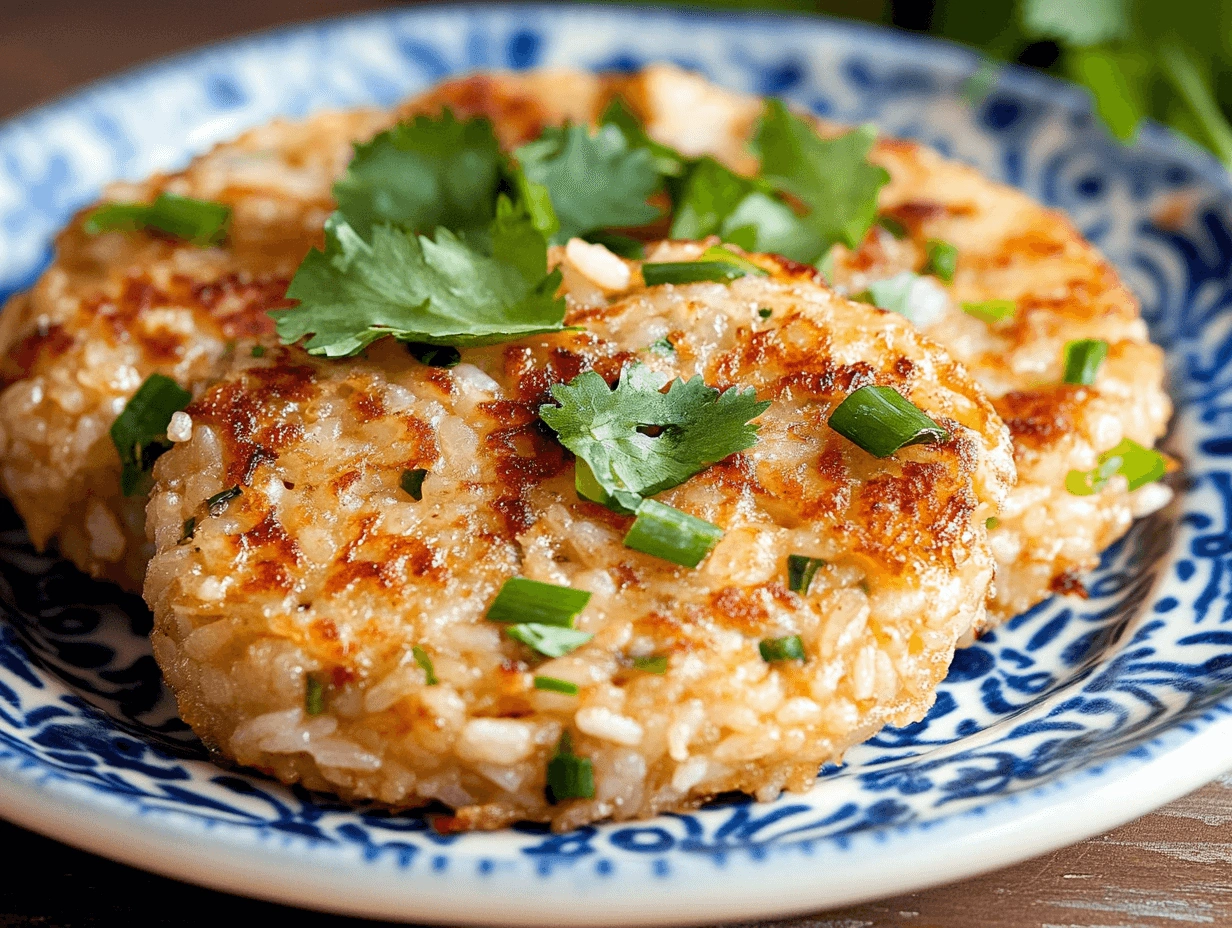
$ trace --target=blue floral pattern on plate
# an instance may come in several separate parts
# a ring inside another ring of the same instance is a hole
[[[808,794],[762,804],[729,797],[692,813],[553,834],[527,824],[495,834],[438,835],[424,814],[357,808],[214,765],[176,716],[145,641],[150,621],[142,602],[34,551],[7,506],[0,518],[0,811],[64,838],[174,875],[257,894],[376,915],[530,923],[734,917],[840,902],[968,873],[1098,831],[1193,786],[1232,762],[1229,702],[1232,661],[1232,185],[1211,158],[1151,126],[1132,149],[1110,142],[1078,91],[1036,76],[1008,71],[978,105],[965,103],[962,89],[979,62],[961,48],[823,21],[569,7],[456,7],[446,10],[394,11],[265,34],[195,53],[105,82],[0,127],[0,297],[27,286],[46,263],[54,231],[108,180],[178,166],[211,143],[276,115],[296,116],[324,107],[391,103],[456,72],[555,65],[632,69],[649,60],[673,60],[739,89],[776,94],[843,121],[875,120],[886,132],[919,138],[1063,209],[1112,259],[1141,298],[1155,339],[1168,350],[1176,415],[1169,448],[1187,464],[1175,504],[1134,526],[1090,579],[1091,598],[1045,602],[960,653],[926,720],[876,735]],[[1141,782],[1158,783],[1128,805],[1100,807],[1097,798]],[[953,852],[947,869],[922,864],[940,846]],[[608,900],[601,916],[575,908],[581,898]],[[1180,208],[1190,216],[1179,226],[1159,220]],[[868,875],[895,866],[905,871],[891,879]],[[1019,827],[1019,847],[996,835]],[[1041,829],[1049,814],[1074,821]]]

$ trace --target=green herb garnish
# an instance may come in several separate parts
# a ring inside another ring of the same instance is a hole
[[[555,296],[561,280],[559,271],[546,274],[546,242],[522,209],[501,199],[484,248],[476,247],[442,227],[431,239],[387,225],[373,227],[370,244],[336,214],[326,226],[326,249],[310,251],[293,279],[286,296],[301,301],[297,308],[272,311],[280,338],[288,345],[310,335],[304,347],[310,354],[340,357],[355,355],[380,338],[391,336],[402,341],[457,346],[485,345],[561,329],[565,302]]]
[[[590,592],[531,580],[524,577],[514,577],[507,579],[487,611],[486,618],[490,621],[501,623],[531,623],[539,625],[572,628],[574,619],[585,607],[591,597]]]
[[[538,690],[554,692],[569,695],[577,695],[581,689],[577,684],[553,677],[536,675],[533,679],[533,687]]]
[[[918,407],[893,388],[882,386],[864,386],[853,392],[834,409],[828,421],[831,428],[874,456],[884,458],[909,445],[923,443],[942,443],[949,439],[948,432],[931,419]]]
[[[570,628],[536,623],[522,623],[506,626],[506,634],[546,656],[554,658],[561,657],[577,649],[592,639],[592,634]]]
[[[256,345],[251,350],[251,357],[256,358],[262,358],[266,354],[267,350],[264,346]]]
[[[661,675],[666,673],[668,666],[668,659],[667,655],[651,655],[645,656],[632,657],[631,661],[634,668],[640,671],[657,675]]]
[[[317,676],[308,672],[305,676],[305,713],[310,716],[321,715],[325,710],[325,690],[324,685]]]
[[[822,139],[810,123],[788,111],[781,101],[772,99],[767,103],[756,138],[756,145],[761,154],[761,177],[781,191],[790,194],[810,208],[804,220],[815,235],[817,246],[813,254],[797,260],[816,261],[833,243],[840,242],[851,248],[857,248],[876,217],[878,192],[889,180],[889,174],[882,168],[867,161],[877,134],[871,126],[863,126],[833,139]]]
[[[547,787],[549,800],[552,804],[571,799],[592,799],[595,793],[593,766],[589,759],[580,757],[573,753],[572,740],[569,733],[565,732],[561,738],[556,753],[547,765]]]
[[[607,497],[595,500],[623,512],[636,511],[642,499],[678,485],[705,468],[755,444],[757,427],[749,421],[764,412],[770,403],[757,401],[754,390],[733,387],[722,393],[705,385],[700,378],[673,381],[666,394],[659,392],[666,379],[640,363],[627,366],[614,390],[596,372],[584,372],[567,384],[552,386],[552,394],[558,405],[541,405],[539,415],[558,435],[560,442],[589,467],[590,475]],[[656,435],[646,434],[649,429],[661,430]]]
[[[83,227],[87,234],[93,235],[116,230],[126,231],[153,230],[201,246],[217,244],[225,239],[232,209],[222,204],[161,192],[152,204],[128,203],[111,203],[100,206],[86,216]]]
[[[665,336],[651,343],[648,347],[647,350],[664,357],[674,356],[675,352],[675,348],[670,339]]]
[[[600,231],[586,234],[585,239],[589,242],[602,245],[614,254],[626,259],[637,260],[643,259],[645,254],[645,244],[637,239],[617,233]]]
[[[648,149],[631,146],[621,128],[605,124],[593,134],[583,126],[550,127],[536,140],[522,146],[514,153],[522,171],[529,181],[546,189],[560,227],[551,240],[558,243],[599,230],[644,225],[660,217],[660,211],[646,201],[660,188],[661,180],[655,157]]]
[[[408,469],[403,471],[400,478],[400,488],[416,501],[422,501],[422,486],[427,473],[427,469],[419,468],[417,469]]]
[[[613,125],[621,131],[630,148],[648,150],[654,158],[655,167],[659,174],[671,177],[679,176],[685,169],[686,159],[677,151],[650,138],[637,118],[620,97],[613,97],[602,114],[599,121],[601,125]]]
[[[927,260],[923,273],[933,275],[947,283],[952,282],[955,273],[958,256],[958,249],[949,242],[931,238],[927,243]]]
[[[174,413],[183,409],[190,403],[192,396],[169,377],[155,373],[147,378],[129,400],[110,428],[110,436],[123,464],[120,482],[123,495],[129,497],[147,491],[149,487],[149,472],[155,460],[173,445],[166,438],[166,430]]]
[[[1094,385],[1099,370],[1109,351],[1109,343],[1101,339],[1082,339],[1068,342],[1064,345],[1064,366],[1063,383],[1075,385]]]
[[[758,314],[760,318],[764,320],[768,319],[772,316],[773,310],[769,308],[763,308],[758,308]]]
[[[973,317],[990,324],[996,323],[1012,319],[1016,313],[1017,307],[1015,301],[1009,300],[988,300],[976,302],[962,302],[962,310]]]
[[[909,231],[905,225],[900,221],[892,216],[885,214],[879,214],[876,219],[876,224],[884,229],[888,232],[897,240],[903,240],[909,237]]]
[[[416,663],[423,671],[425,675],[425,683],[429,686],[434,686],[439,684],[439,680],[436,675],[434,669],[434,665],[430,657],[424,649],[418,645],[412,646],[412,656]]]
[[[1104,489],[1113,476],[1120,474],[1126,477],[1131,492],[1147,484],[1160,480],[1167,473],[1167,461],[1159,452],[1141,445],[1129,439],[1124,439],[1116,446],[1099,456],[1096,468],[1088,472],[1073,470],[1066,475],[1066,488],[1071,494],[1082,496],[1091,495]]]
[[[788,576],[788,586],[791,591],[801,595],[806,595],[815,575],[820,567],[825,566],[826,562],[822,559],[792,554],[787,558]]]
[[[233,486],[209,497],[206,501],[206,508],[210,515],[216,517],[220,515],[224,512],[231,501],[241,495],[242,491],[239,486]]]
[[[723,535],[723,530],[718,526],[651,499],[646,499],[637,507],[637,517],[622,541],[626,547],[685,567],[694,568],[710,553]]]
[[[768,663],[790,660],[804,660],[806,656],[801,638],[797,635],[771,639],[764,639],[759,644],[759,651],[764,661]]]
[[[333,185],[339,212],[359,235],[368,238],[375,226],[390,224],[412,232],[428,233],[440,227],[455,231],[483,229],[493,220],[503,158],[490,121],[479,118],[460,121],[447,109],[439,117],[419,116],[378,134],[369,142],[359,144],[344,176]]]

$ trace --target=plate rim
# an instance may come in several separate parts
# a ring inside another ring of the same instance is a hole
[[[762,869],[756,890],[735,901],[734,881],[716,881],[708,898],[690,900],[689,908],[671,906],[672,884],[693,875],[682,865],[660,894],[641,893],[627,904],[586,915],[587,925],[686,924],[707,919],[772,918],[864,901],[984,873],[1110,829],[1183,795],[1232,767],[1232,693],[1202,712],[1099,764],[1074,770],[1026,790],[933,820],[850,836],[850,844],[888,849],[897,844],[894,873],[877,870],[878,854],[841,852],[832,863],[852,871],[846,892],[810,893],[801,887],[799,867]],[[492,893],[493,884],[455,870],[440,880],[409,870],[390,875],[368,868],[334,866],[262,840],[240,840],[247,833],[227,823],[186,828],[175,811],[145,816],[117,802],[91,803],[61,776],[21,777],[22,763],[0,763],[0,816],[71,845],[154,873],[229,892],[343,914],[460,924],[577,925],[576,901],[596,899],[573,883],[541,881]],[[0,121],[0,138],[90,104],[91,99],[198,65],[221,51],[235,52],[289,40],[303,34],[396,19],[561,13],[650,19],[676,24],[700,20],[719,25],[810,29],[849,34],[863,43],[896,45],[920,54],[942,54],[975,66],[984,56],[955,42],[849,20],[774,13],[543,2],[432,4],[313,19],[268,28],[172,53],[98,79]],[[1208,187],[1232,195],[1232,177],[1212,154],[1155,122],[1145,123],[1132,147],[1176,159],[1195,172]],[[1091,110],[1087,94],[1069,82],[1011,65],[999,71],[998,85],[1030,95],[1052,94],[1059,108],[1081,113]],[[943,856],[912,839],[926,831],[946,841]],[[458,907],[458,891],[467,885],[488,890]],[[224,841],[184,842],[203,833],[228,834]],[[996,813],[996,826],[982,827],[980,819]],[[1067,793],[1059,805],[1050,794]]]

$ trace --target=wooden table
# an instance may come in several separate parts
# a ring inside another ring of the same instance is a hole
[[[1114,832],[1023,864],[954,885],[772,925],[781,928],[1035,928],[1232,926],[1232,779],[1231,775]],[[380,5],[352,0],[160,0],[111,0],[105,4],[81,0],[0,0],[0,118],[115,70],[180,49],[286,21],[340,13]],[[0,928],[79,928],[108,924],[145,926],[184,925],[186,912],[202,923],[293,922],[299,928],[342,925],[342,919],[294,911],[182,885],[99,859],[0,822],[0,853],[6,861],[6,879],[0,883]]]

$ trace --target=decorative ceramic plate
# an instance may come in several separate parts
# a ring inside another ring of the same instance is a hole
[[[1050,600],[959,653],[926,721],[880,733],[810,791],[768,804],[725,800],[692,814],[550,834],[540,827],[438,836],[422,815],[356,808],[211,764],[175,713],[146,643],[150,619],[141,601],[33,551],[10,509],[0,519],[0,815],[81,847],[166,874],[228,890],[330,910],[424,921],[541,925],[705,922],[816,909],[920,887],[1017,861],[1101,831],[1164,804],[1232,765],[1232,182],[1211,158],[1152,125],[1131,149],[1110,141],[1079,91],[1036,75],[1006,71],[980,103],[964,102],[964,86],[980,64],[972,53],[936,42],[834,22],[597,7],[455,7],[400,11],[297,27],[203,50],[108,81],[0,126],[0,296],[29,285],[47,261],[53,233],[108,180],[177,167],[212,143],[276,116],[300,116],[320,108],[391,103],[455,73],[479,68],[565,65],[610,70],[670,59],[740,90],[778,95],[844,122],[874,121],[887,132],[921,139],[1065,210],[1112,259],[1141,298],[1154,338],[1168,350],[1176,414],[1168,448],[1186,464],[1174,505],[1136,525],[1089,580],[1090,598]]]

